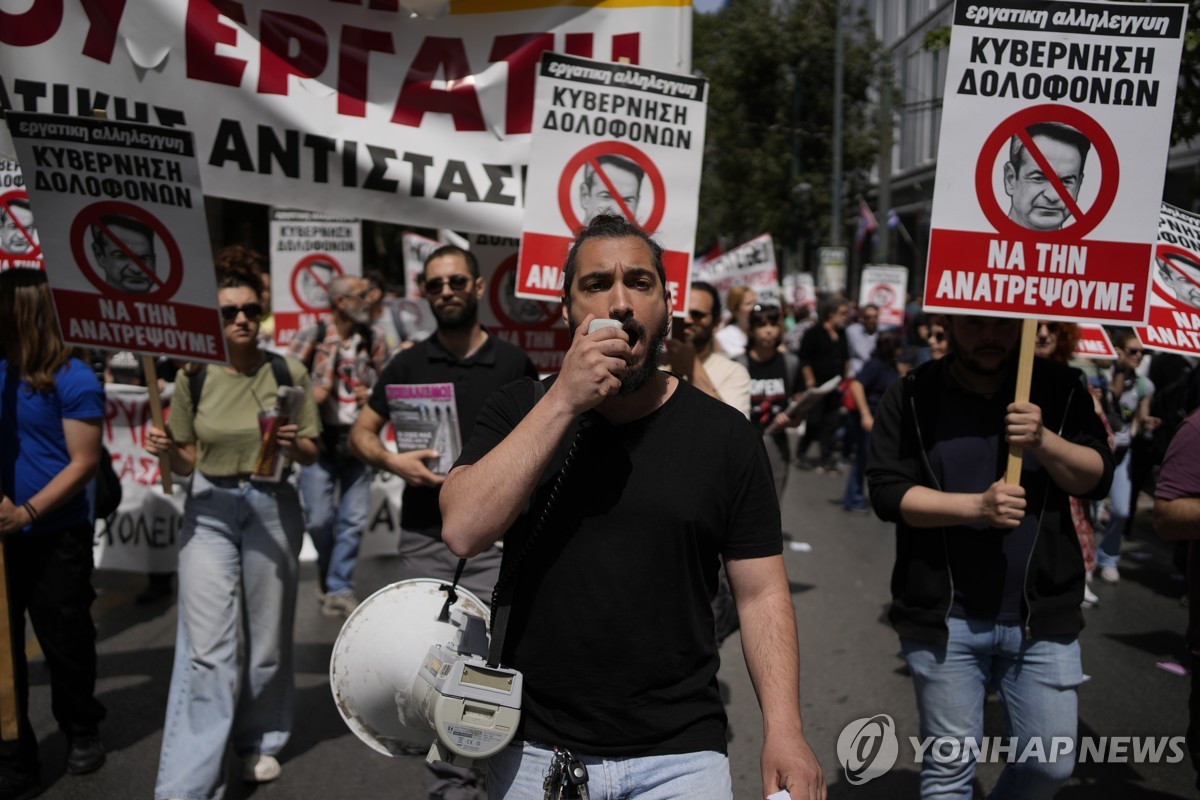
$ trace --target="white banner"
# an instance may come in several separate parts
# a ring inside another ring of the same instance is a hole
[[[122,483],[122,499],[118,510],[110,522],[97,521],[95,529],[94,556],[96,567],[129,572],[172,572],[176,570],[182,509],[189,479],[176,477],[172,496],[163,495],[159,473],[159,460],[147,453],[144,446],[146,434],[151,424],[148,390],[143,387],[107,383],[105,390],[104,442],[112,456],[114,469]],[[164,392],[164,405],[169,406],[169,392]]]
[[[679,72],[691,70],[691,7],[681,0],[626,0],[585,5],[567,0],[442,0],[446,13],[434,19],[417,17],[394,0],[351,3],[310,0],[154,0],[87,4],[64,14],[61,0],[8,3],[0,14],[0,107],[87,117],[98,106],[116,120],[135,120],[194,130],[206,192],[214,195],[282,207],[301,207],[349,217],[513,235],[521,229],[524,167],[528,164],[535,72],[541,52],[549,50]]]
[[[321,315],[329,310],[328,294],[329,282],[339,275],[362,275],[361,221],[311,212],[285,209],[272,209],[270,228],[270,262],[273,312],[275,319],[274,344],[286,349],[298,330],[316,322]]]
[[[707,282],[717,287],[724,305],[730,289],[735,286],[746,286],[754,290],[760,304],[781,304],[782,297],[773,241],[771,234],[763,234],[720,255],[692,267],[690,280]]]

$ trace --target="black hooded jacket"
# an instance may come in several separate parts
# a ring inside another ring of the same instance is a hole
[[[941,491],[929,457],[941,420],[964,410],[953,402],[955,392],[966,392],[949,374],[954,355],[920,366],[888,389],[875,416],[866,475],[873,507],[880,519],[896,523],[896,560],[891,583],[893,603],[888,617],[901,636],[941,646],[948,640],[947,620],[955,597],[955,577],[949,564],[969,560],[987,570],[1004,570],[995,552],[1003,531],[964,527],[918,528],[908,524],[900,513],[901,500],[909,489],[918,485]],[[1025,571],[1021,610],[1025,634],[1030,637],[1075,636],[1082,629],[1083,561],[1070,513],[1068,495],[1027,455],[1020,484],[1026,489],[1027,514],[1038,514],[1037,529]],[[1041,409],[1044,426],[1070,442],[1094,449],[1103,459],[1104,473],[1086,497],[1099,500],[1107,495],[1115,466],[1103,428],[1078,370],[1038,358],[1034,366],[1030,401]],[[1000,446],[994,479],[1004,476],[1007,447]],[[998,396],[1013,398],[1016,369]]]

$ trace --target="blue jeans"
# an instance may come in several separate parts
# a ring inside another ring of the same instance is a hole
[[[1096,556],[1096,568],[1114,567],[1118,564],[1123,536],[1128,521],[1131,504],[1132,486],[1130,474],[1131,460],[1131,450],[1127,450],[1115,468],[1109,496],[1110,506],[1110,519],[1103,532]]]
[[[293,627],[303,520],[295,490],[287,483],[263,487],[247,481],[211,479],[196,471],[184,515],[178,571],[178,623],[175,659],[169,692],[155,798],[219,799],[224,793],[224,755],[230,739],[238,756],[278,753],[287,742],[292,724],[293,684]],[[243,653],[239,664],[239,630]]]
[[[588,792],[593,800],[622,800],[627,797],[642,800],[675,800],[680,797],[698,800],[731,800],[732,794],[728,757],[718,752],[705,751],[685,754],[618,758],[599,758],[575,753],[588,769]],[[553,748],[528,742],[515,742],[488,760],[488,792],[490,800],[524,800],[544,797],[543,781],[553,758]]]
[[[854,432],[854,438],[857,444],[854,461],[849,473],[842,501],[843,508],[850,510],[866,508],[866,501],[863,493],[865,473],[865,465],[869,455],[871,434],[863,429],[858,415],[853,413],[847,416],[847,433]]]
[[[353,589],[353,574],[357,559],[362,534],[366,526],[370,510],[370,489],[373,471],[359,460],[348,456],[335,458],[322,453],[315,463],[301,469],[299,485],[307,522],[307,529],[317,551],[319,572],[324,590],[330,593],[349,591]],[[338,502],[334,501],[335,485],[341,490]]]
[[[1083,681],[1079,645],[1076,637],[1025,638],[1020,625],[1003,625],[991,621],[950,617],[948,644],[942,648],[902,637],[902,650],[914,677],[922,740],[941,737],[982,739],[986,686],[993,685],[1004,705],[1006,736],[1017,737],[1017,744],[989,798],[993,800],[1038,800],[1051,798],[1073,771],[1076,754],[1058,755],[1054,762],[1031,759],[1015,764],[1031,737],[1041,737],[1047,755],[1052,750],[1052,737],[1067,737],[1074,743],[1077,729],[1077,686]],[[976,766],[974,758],[955,758],[948,763],[939,763],[931,747],[924,752],[921,774],[921,798],[972,798],[972,782]]]

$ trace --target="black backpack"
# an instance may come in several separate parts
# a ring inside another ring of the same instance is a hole
[[[95,501],[95,516],[97,520],[103,520],[107,522],[118,509],[122,498],[122,487],[121,482],[113,467],[111,454],[106,446],[102,445],[96,474]]]
[[[290,372],[287,366],[285,357],[268,350],[266,354],[278,387],[292,386],[293,382]],[[207,372],[207,365],[202,365],[198,370],[189,376],[189,389],[192,402],[193,414],[198,410],[203,386]]]

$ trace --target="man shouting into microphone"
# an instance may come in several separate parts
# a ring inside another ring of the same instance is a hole
[[[1075,748],[1051,758],[1020,758],[1031,741],[1040,738],[1041,752],[1049,755],[1054,741],[1074,740],[1077,722],[1076,688],[1082,680],[1078,634],[1082,628],[1083,562],[1069,507],[1069,495],[1101,499],[1107,494],[1115,463],[1080,371],[1043,359],[1035,359],[1029,402],[1013,402],[1021,322],[1010,318],[958,316],[949,319],[950,356],[922,365],[889,388],[876,413],[866,474],[873,507],[882,519],[897,523],[897,557],[892,579],[893,602],[889,614],[915,682],[922,741],[982,739],[985,691],[990,684],[999,694],[1006,709],[1007,736],[1018,740],[990,799],[1033,800],[1052,797],[1073,770]],[[951,762],[924,751],[921,776],[921,798],[972,798],[975,763],[966,750]],[[1024,449],[1020,486],[1003,482],[1010,444]]]
[[[799,704],[797,632],[782,558],[779,508],[762,440],[739,412],[656,368],[670,313],[660,246],[620,216],[599,215],[577,236],[564,266],[564,315],[575,336],[556,379],[512,383],[492,396],[441,493],[444,540],[458,556],[472,556],[504,537],[504,561],[493,607],[497,620],[494,639],[503,637],[501,662],[524,673],[524,704],[516,742],[489,761],[489,797],[541,798],[546,778],[562,760],[587,770],[590,798],[729,798],[733,795],[726,749],[726,721],[717,686],[718,659],[710,604],[723,558],[741,618],[743,648],[766,724],[762,768],[764,795],[786,788],[796,800],[826,796],[821,769],[803,736]],[[596,318],[621,323],[587,333]]]

